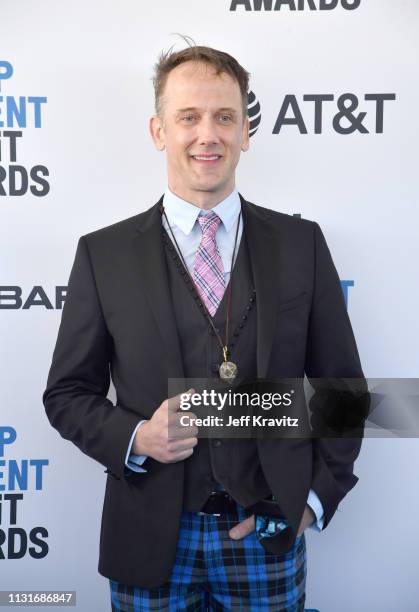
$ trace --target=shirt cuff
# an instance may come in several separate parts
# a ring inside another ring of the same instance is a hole
[[[137,472],[147,472],[147,470],[141,467],[147,457],[146,455],[138,455],[131,452],[132,445],[136,434],[141,425],[147,421],[146,419],[142,419],[137,425],[132,435],[129,443],[127,452],[125,460],[125,466],[131,470]]]
[[[323,529],[324,521],[324,510],[319,498],[312,488],[310,489],[308,497],[307,503],[310,507],[314,513],[316,517],[316,521],[311,524],[310,527],[317,531],[321,531]]]

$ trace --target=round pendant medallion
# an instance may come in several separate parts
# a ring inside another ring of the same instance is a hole
[[[219,372],[220,378],[224,380],[233,380],[237,375],[238,369],[236,364],[227,360],[220,365]]]

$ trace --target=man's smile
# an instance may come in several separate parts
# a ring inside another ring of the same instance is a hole
[[[209,165],[214,165],[218,163],[222,158],[222,156],[221,155],[211,154],[202,154],[198,155],[191,155],[191,158],[195,161],[200,164]]]

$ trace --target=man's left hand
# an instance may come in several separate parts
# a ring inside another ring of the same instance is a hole
[[[316,519],[316,517],[313,511],[310,506],[306,504],[301,522],[300,523],[297,533],[297,537],[300,537],[304,532],[306,528],[313,524]]]
[[[233,527],[229,532],[230,537],[233,539],[238,540],[243,538],[255,530],[255,517],[256,516],[252,515]]]
[[[254,514],[236,525],[228,532],[231,538],[236,540],[241,539],[245,537],[253,531],[255,530],[255,519]],[[297,533],[297,537],[301,536],[306,528],[310,526],[315,520],[315,515],[313,511],[309,505],[306,505]]]

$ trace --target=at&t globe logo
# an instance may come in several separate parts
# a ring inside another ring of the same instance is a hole
[[[248,115],[250,120],[249,133],[250,136],[253,136],[257,130],[261,120],[261,111],[259,102],[256,97],[253,91],[248,91]]]

